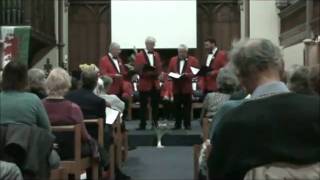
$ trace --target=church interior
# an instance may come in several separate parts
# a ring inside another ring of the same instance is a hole
[[[288,179],[309,180],[320,179],[320,0],[0,0],[0,180],[46,179],[51,180],[87,179],[96,180],[254,180],[284,180]]]

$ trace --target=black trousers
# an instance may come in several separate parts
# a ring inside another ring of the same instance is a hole
[[[182,117],[184,120],[184,127],[186,128],[191,126],[191,113],[192,99],[192,95],[190,94],[174,94],[175,115],[175,121],[176,119],[175,126],[180,128],[182,123]]]
[[[140,123],[140,127],[144,128],[146,126],[147,112],[148,99],[150,98],[152,111],[152,125],[156,126],[158,121],[159,106],[160,100],[160,90],[154,89],[153,89],[149,91],[143,91],[145,92],[140,91],[139,93],[140,97],[139,99],[140,105],[140,117],[141,121]]]

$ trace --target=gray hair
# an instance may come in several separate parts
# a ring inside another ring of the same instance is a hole
[[[150,36],[149,36],[145,39],[145,43],[149,42],[154,43],[156,43],[156,39],[154,37]]]
[[[288,72],[287,76],[288,88],[292,91],[298,93],[307,94],[311,94],[312,90],[309,81],[309,75],[310,73],[308,68],[303,66],[297,65],[295,65],[291,67],[291,71]]]
[[[188,51],[188,47],[184,44],[180,44],[178,47],[178,50],[184,50]]]
[[[68,91],[71,86],[71,78],[67,71],[61,68],[54,68],[49,74],[47,80],[46,79],[46,84],[49,96],[64,96],[67,91],[68,93]]]
[[[232,93],[238,89],[240,83],[239,83],[238,79],[235,74],[231,67],[225,67],[220,69],[218,74],[217,77],[217,84],[220,92],[231,94]]]
[[[109,47],[109,53],[112,49],[117,48],[119,48],[120,50],[120,45],[118,43],[114,42],[112,42]]]
[[[41,69],[35,68],[33,68],[28,71],[28,79],[29,87],[32,88],[43,88],[45,85],[46,77],[45,72]]]
[[[248,77],[255,74],[256,72],[260,72],[269,69],[274,69],[279,70],[279,74],[283,67],[283,59],[280,48],[273,44],[270,40],[264,39],[245,39],[237,42],[233,44],[233,47],[229,55],[231,61],[234,65],[236,69],[239,76],[244,77]]]
[[[113,82],[113,79],[111,77],[107,76],[103,75],[105,76],[101,76],[99,79],[97,86],[97,90],[100,95],[102,93],[100,92],[105,92],[106,90],[105,88],[109,87]]]

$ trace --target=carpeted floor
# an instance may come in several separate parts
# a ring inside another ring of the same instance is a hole
[[[153,147],[139,147],[134,150],[129,152],[129,157],[125,164],[123,169],[126,174],[131,176],[133,180],[193,180],[193,152],[192,146],[186,147],[170,146],[160,149]]]

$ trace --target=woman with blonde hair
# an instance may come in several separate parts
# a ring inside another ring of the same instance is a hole
[[[68,100],[64,99],[64,95],[68,92],[71,85],[71,78],[65,70],[61,68],[54,68],[50,73],[46,81],[46,84],[48,93],[48,97],[43,100],[43,103],[47,111],[51,125],[66,125],[81,124],[81,134],[82,142],[84,142],[85,146],[89,144],[93,144],[95,143],[93,139],[89,134],[87,130],[83,121],[83,115],[81,110],[79,106],[72,102]],[[68,158],[69,154],[68,152],[59,152],[62,159]],[[87,151],[83,155],[91,155],[90,148],[85,147],[82,152]]]

